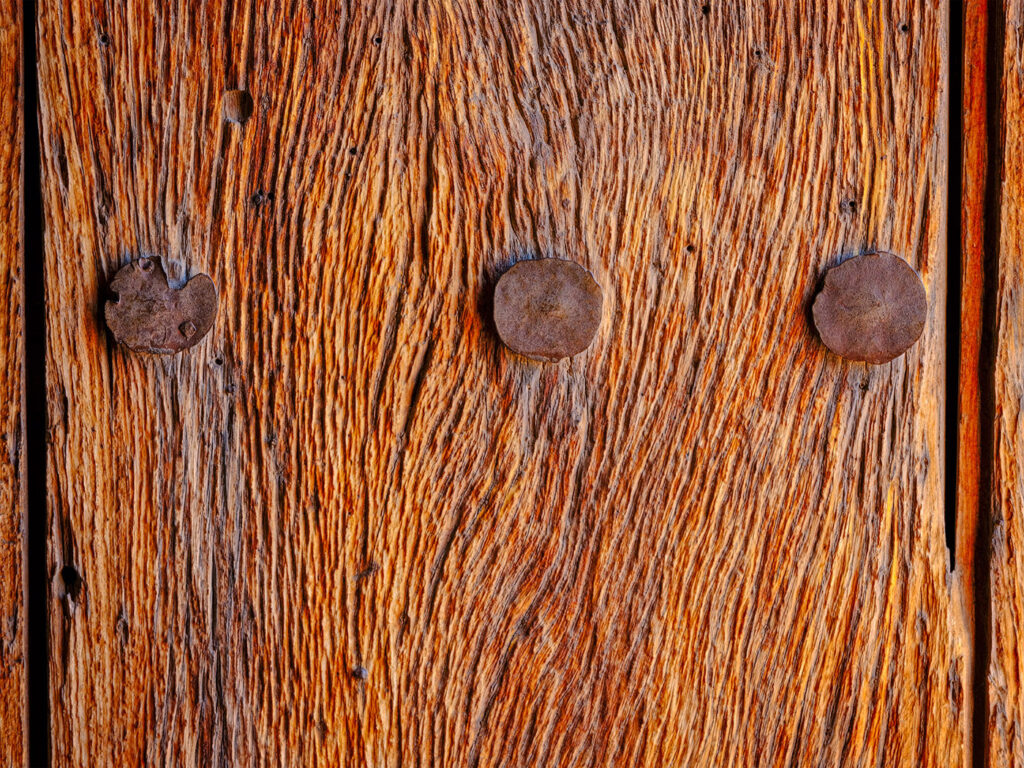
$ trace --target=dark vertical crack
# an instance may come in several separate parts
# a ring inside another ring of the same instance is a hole
[[[962,315],[963,308],[962,293],[962,221],[964,134],[964,13],[963,0],[950,0],[949,54],[949,117],[947,213],[946,379],[945,424],[945,507],[944,512],[946,541],[950,557],[950,571],[956,568],[957,511],[959,459],[959,409]]]
[[[26,705],[28,764],[34,768],[49,766],[50,722],[49,696],[48,609],[49,582],[46,562],[47,510],[46,469],[47,405],[46,396],[46,320],[44,268],[44,224],[42,210],[41,159],[38,123],[38,81],[36,45],[36,9],[34,0],[23,0],[22,37],[23,173],[22,227],[24,292],[26,474],[27,478],[25,524],[26,550]]]

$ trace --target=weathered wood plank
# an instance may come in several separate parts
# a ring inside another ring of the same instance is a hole
[[[1008,0],[1001,7],[1000,27],[1004,31],[995,49],[1003,48],[1001,71],[991,74],[1002,83],[1000,106],[1002,145],[988,148],[998,154],[999,182],[998,199],[992,201],[999,213],[990,223],[998,228],[998,255],[992,282],[995,291],[993,315],[985,320],[991,324],[994,355],[994,417],[990,562],[991,648],[988,669],[988,738],[989,764],[1001,768],[1024,765],[1024,663],[1020,635],[1024,626],[1024,406],[1024,303],[1020,294],[1024,281],[1024,208],[1024,72],[1020,66],[1024,51],[1024,1]]]
[[[52,744],[56,765],[890,765],[961,766],[968,760],[965,690],[969,651],[962,597],[949,576],[943,530],[947,9],[945,2],[591,2],[439,0],[282,4],[39,2],[49,325]],[[925,335],[906,357],[881,367],[848,364],[827,353],[808,326],[807,308],[823,268],[872,247],[900,253],[923,274],[930,305]],[[502,351],[488,317],[489,290],[503,267],[530,254],[568,256],[591,269],[605,290],[605,316],[594,346],[571,362],[537,365]],[[149,359],[114,348],[98,321],[105,282],[122,262],[141,253],[163,255],[173,276],[209,272],[221,290],[220,317],[210,337],[185,356]],[[244,127],[221,120],[222,91],[250,88],[257,110]]]
[[[0,137],[0,245],[0,302],[4,307],[0,314],[0,575],[0,746],[0,766],[24,766],[27,746],[25,635],[25,532],[24,331],[24,296],[22,230],[22,39],[20,2],[0,2]]]

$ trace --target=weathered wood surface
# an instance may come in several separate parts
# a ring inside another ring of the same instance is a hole
[[[947,8],[944,2],[593,2],[438,0],[286,4],[40,1],[39,6],[49,334],[52,745],[55,765],[783,766],[788,765],[964,766],[968,760],[969,651],[962,597],[949,573],[943,534]],[[828,354],[810,329],[807,310],[822,271],[844,256],[876,248],[900,254],[922,273],[930,305],[924,336],[902,360],[872,368]],[[591,269],[604,289],[604,320],[592,348],[568,363],[536,364],[503,351],[489,319],[489,290],[507,265],[533,254],[569,257]],[[174,278],[208,272],[220,287],[220,314],[211,336],[188,354],[162,359],[116,349],[98,321],[106,282],[129,257],[163,255]],[[222,120],[221,92],[248,87],[257,109],[244,126]]]
[[[983,324],[985,320],[985,278],[986,228],[996,224],[985,216],[989,190],[988,157],[989,123],[989,59],[993,56],[989,43],[990,18],[987,0],[963,5],[963,107],[961,117],[961,206],[960,311],[957,446],[957,480],[955,550],[956,571],[967,602],[968,623],[974,648],[978,607],[986,603],[976,592],[976,560],[979,548],[987,548],[987,541],[979,541],[979,526],[988,513],[988,503],[982,504],[982,465],[991,465],[991,455],[982,456],[982,423],[992,417],[982,409],[984,382],[989,381],[992,359],[983,355]],[[983,558],[980,568],[987,568],[987,558]],[[987,631],[985,619],[981,618],[983,632]]]
[[[1004,4],[1005,36],[995,43],[1004,45],[1001,70],[991,75],[1001,79],[1002,105],[996,105],[1001,114],[1002,146],[989,147],[989,151],[998,153],[999,178],[997,202],[1001,215],[989,224],[998,226],[998,255],[991,284],[995,288],[994,311],[986,320],[991,326],[994,355],[994,422],[992,475],[990,576],[991,646],[988,673],[988,740],[989,764],[999,768],[1024,765],[1024,650],[1020,637],[1024,627],[1024,420],[1024,295],[1024,88],[1024,71],[1021,64],[1024,50],[1024,2],[1013,0]]]
[[[0,424],[0,767],[22,766],[26,758],[26,687],[24,591],[25,587],[25,520],[24,357],[24,294],[22,252],[22,78],[21,11],[20,2],[0,2],[0,137],[0,236]]]

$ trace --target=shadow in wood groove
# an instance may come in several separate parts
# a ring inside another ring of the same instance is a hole
[[[947,209],[947,274],[945,431],[946,449],[945,500],[945,522],[946,540],[950,555],[950,569],[955,570],[957,562],[957,518],[959,462],[959,395],[960,389],[962,289],[962,240],[961,203],[963,196],[963,167],[964,43],[963,0],[952,0],[950,4],[950,81],[949,102],[950,106],[949,129]]]

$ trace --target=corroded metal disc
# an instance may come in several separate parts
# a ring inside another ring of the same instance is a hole
[[[197,344],[213,326],[217,310],[217,289],[208,275],[197,275],[179,290],[171,288],[158,258],[143,257],[126,265],[119,270],[109,286],[119,298],[105,303],[105,316],[108,327],[117,341],[138,352],[162,354],[178,352]]]
[[[575,262],[550,258],[518,262],[499,279],[494,296],[494,320],[502,341],[515,352],[539,360],[557,360],[577,354],[590,346],[600,323],[603,298],[601,289],[589,271]]]
[[[879,364],[889,362],[904,353],[920,336],[924,328],[927,311],[927,299],[924,286],[917,272],[898,256],[886,253],[871,253],[849,259],[828,271],[822,288],[813,305],[814,321],[822,340],[829,349],[846,359]]]

